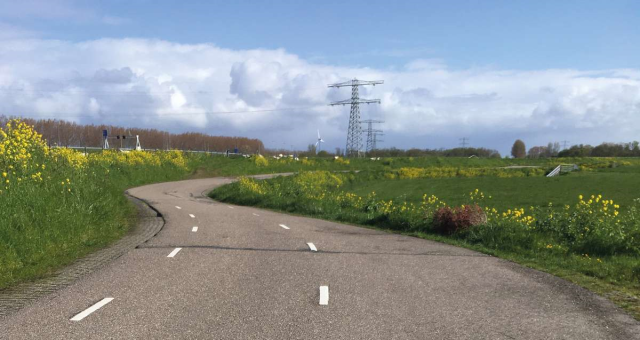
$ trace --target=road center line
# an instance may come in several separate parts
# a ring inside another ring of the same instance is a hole
[[[251,213],[255,216],[261,216],[255,213]]]
[[[82,312],[76,315],[72,318],[69,320],[74,321],[80,321],[97,310],[104,306],[113,300],[115,298],[105,298],[90,307]]]
[[[311,251],[317,252],[317,250],[316,246],[312,243],[307,243],[307,244],[309,247]]]
[[[195,218],[195,215],[191,214],[188,215],[192,218]]]
[[[170,257],[171,258],[175,256],[182,248],[176,248],[166,257]]]
[[[174,206],[179,210],[183,209],[179,206]]]
[[[291,229],[290,228],[283,224],[279,224],[279,226],[283,228],[289,230],[287,229]]]
[[[320,292],[319,305],[328,305],[329,297],[329,290],[328,286],[320,286]]]
[[[198,228],[199,227],[195,226],[192,228],[192,232],[197,232]]]
[[[231,206],[227,206],[228,208],[233,209],[235,208]]]

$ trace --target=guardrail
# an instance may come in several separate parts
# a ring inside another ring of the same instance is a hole
[[[242,153],[211,151],[189,150],[172,149],[168,150],[162,149],[144,149],[143,147],[142,151],[152,152],[163,151],[177,151],[189,153],[201,153],[215,155],[243,156],[246,155]],[[71,146],[67,147],[63,146],[51,146],[51,148],[66,148],[73,149],[78,151],[89,150],[105,150],[100,147],[85,147]],[[109,150],[131,151],[134,149],[126,148],[114,148]]]
[[[552,177],[560,175],[562,173],[571,172],[577,170],[578,170],[578,166],[575,164],[563,164],[559,165],[550,172],[546,177]]]

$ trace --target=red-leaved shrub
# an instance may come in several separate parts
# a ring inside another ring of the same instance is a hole
[[[454,208],[446,207],[439,208],[433,215],[433,220],[434,230],[440,233],[449,235],[459,231],[464,230],[470,227],[486,223],[487,219],[486,215],[480,206],[474,204]]]

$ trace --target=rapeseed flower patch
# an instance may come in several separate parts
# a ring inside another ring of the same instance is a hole
[[[189,159],[180,151],[147,152],[143,151],[120,152],[111,150],[86,154],[67,148],[50,148],[38,133],[30,126],[19,120],[12,120],[0,128],[0,280],[0,288],[33,275],[41,275],[51,271],[44,263],[65,263],[95,247],[103,246],[126,231],[125,221],[131,211],[122,193],[125,188],[155,181],[183,178],[190,170]],[[46,254],[49,261],[42,261],[42,254]]]

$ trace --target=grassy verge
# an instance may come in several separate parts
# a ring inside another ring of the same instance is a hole
[[[31,129],[16,122],[14,126],[6,127],[0,139],[0,175],[2,182],[0,189],[0,278],[0,288],[49,275],[59,268],[122,237],[135,222],[134,208],[122,194],[126,188],[154,182],[182,179],[189,175],[191,169],[201,161],[197,158],[191,158],[176,152],[150,153],[136,152],[128,153],[106,152],[83,156],[80,152],[64,149],[49,149]]]
[[[485,177],[469,178],[408,179],[384,179],[366,172],[355,174],[340,174],[324,172],[309,172],[290,177],[258,181],[242,177],[239,182],[215,189],[210,195],[214,199],[237,204],[248,205],[388,230],[465,247],[503,258],[562,277],[604,296],[640,319],[640,202],[632,200],[637,174],[622,168],[614,172],[575,173],[555,179],[530,177],[508,178]],[[463,229],[444,235],[433,218],[440,209],[446,209],[441,198],[419,194],[432,192],[435,187],[445,197],[458,199],[454,205],[481,206],[487,217],[486,223]],[[594,190],[594,197],[586,196],[582,199],[568,188],[580,189],[580,182],[583,190]],[[480,191],[474,191],[479,187],[493,192],[491,200]],[[547,200],[550,196],[559,202],[550,206]],[[610,192],[611,196],[597,197],[602,192]],[[382,192],[385,196],[371,194],[374,190]],[[522,204],[527,210],[518,209],[516,204]],[[617,186],[609,191],[611,185]]]

